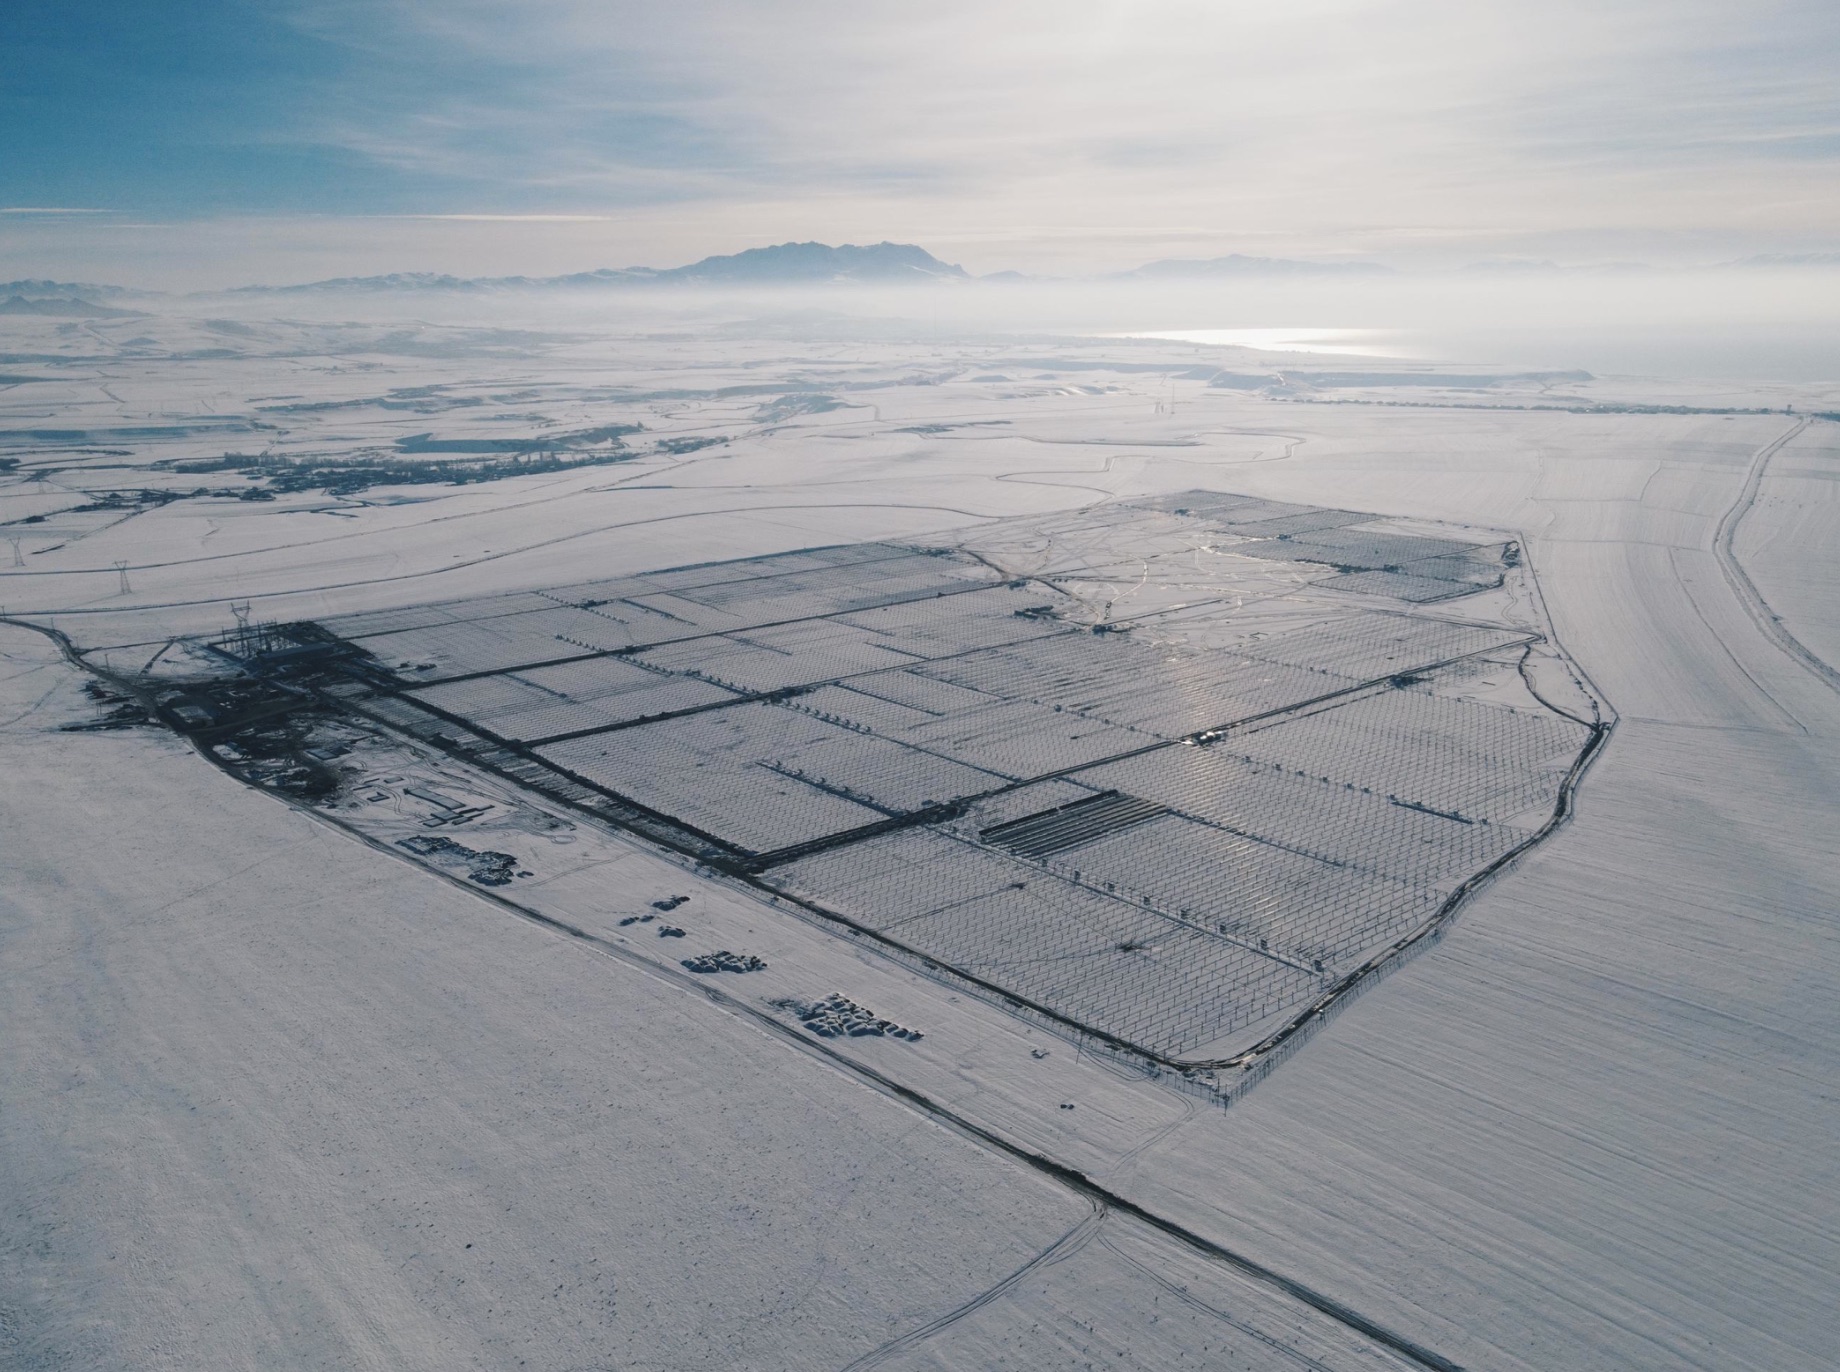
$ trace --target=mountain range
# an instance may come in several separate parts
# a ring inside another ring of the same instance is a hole
[[[466,278],[430,273],[397,273],[379,276],[334,279],[284,287],[256,286],[237,288],[237,293],[277,293],[428,290],[458,292],[491,292],[613,286],[844,284],[899,284],[941,280],[972,280],[962,267],[942,261],[916,245],[885,242],[862,246],[805,242],[754,248],[730,255],[708,257],[687,266],[667,269],[640,267],[597,270],[550,277],[525,276]]]
[[[610,268],[553,276],[464,277],[422,271],[335,278],[294,285],[237,287],[225,293],[237,295],[287,295],[353,293],[509,293],[633,287],[755,287],[953,283],[1002,285],[1046,280],[1007,270],[977,277],[916,245],[884,241],[865,245],[790,242],[711,257],[677,268]],[[1232,254],[1208,259],[1160,259],[1126,272],[1093,279],[1117,282],[1336,279],[1375,279],[1397,275],[1391,267],[1367,261],[1315,261]],[[0,284],[0,314],[96,317],[135,312],[95,303],[120,296],[156,296],[162,293],[101,284],[22,280]],[[1475,262],[1465,271],[1484,274],[1602,274],[1654,269],[1631,263],[1566,268],[1552,262],[1514,261]],[[1830,269],[1840,266],[1840,253],[1768,254],[1718,265],[1723,270],[1770,268]]]
[[[14,291],[0,301],[0,315],[27,315],[78,318],[138,317],[142,312],[102,305],[74,294],[27,295]],[[17,283],[29,285],[38,283]]]
[[[942,281],[1008,283],[1035,279],[1007,270],[979,278],[915,245],[885,242],[865,246],[787,243],[712,257],[678,268],[611,268],[549,277],[522,276],[467,278],[431,273],[406,273],[335,279],[282,287],[256,286],[238,288],[234,293],[395,292],[411,291],[498,292],[617,286],[670,286],[893,285]],[[1215,259],[1160,260],[1108,279],[1118,280],[1390,275],[1392,269],[1372,262],[1316,262],[1235,254]]]

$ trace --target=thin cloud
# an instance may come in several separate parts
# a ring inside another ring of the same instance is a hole
[[[544,214],[442,213],[438,214],[404,214],[375,216],[388,219],[501,223],[577,223],[610,222],[613,216],[594,214]]]
[[[1134,243],[1179,240],[1204,252],[1373,253],[1509,240],[1623,243],[1629,234],[1751,238],[1759,249],[1836,237],[1840,206],[1840,12],[1829,0],[1632,0],[1616,6],[1568,0],[1532,7],[1506,0],[1244,0],[938,0],[924,7],[844,0],[682,0],[292,0],[283,13],[302,65],[259,83],[264,119],[243,119],[232,95],[170,106],[204,113],[168,151],[128,160],[148,185],[144,204],[71,155],[70,189],[16,180],[13,199],[84,194],[93,183],[140,216],[212,147],[225,154],[192,201],[204,212],[288,212],[486,224],[671,224],[673,250],[685,227],[738,248],[769,234],[1014,242],[1023,268],[1033,251],[1064,261],[1072,239],[1122,266]]]
[[[1776,0],[1738,12],[1710,3],[1639,3],[1610,10],[1573,0],[1539,8],[1448,0],[1305,0],[1288,7],[1178,0],[1028,0],[1000,7],[946,0],[921,10],[802,0],[767,6],[723,0],[667,6],[539,0],[513,7],[485,0],[399,0],[320,12],[315,32],[390,51],[420,51],[457,73],[452,95],[422,102],[410,118],[325,128],[324,138],[402,167],[491,182],[528,199],[594,201],[623,206],[706,200],[729,206],[793,196],[927,203],[985,225],[993,208],[1021,223],[1091,219],[1092,206],[1137,205],[1148,223],[1211,223],[1243,234],[1333,233],[1349,222],[1435,225],[1468,233],[1630,220],[1632,204],[1655,225],[1719,215],[1717,189],[1754,191],[1761,162],[1804,177],[1810,161],[1839,160],[1840,101],[1826,75],[1840,49],[1840,23],[1820,6]]]

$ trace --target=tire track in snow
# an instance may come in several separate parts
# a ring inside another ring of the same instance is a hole
[[[1069,1257],[1086,1247],[1098,1233],[1108,1213],[1105,1205],[1095,1202],[1091,1213],[1031,1260],[968,1302],[914,1330],[890,1340],[848,1364],[841,1372],[865,1372],[914,1347],[1006,1294],[1034,1271]]]
[[[1720,521],[1714,540],[1714,551],[1725,579],[1753,622],[1776,645],[1832,690],[1840,691],[1840,672],[1799,641],[1767,602],[1738,559],[1732,546],[1737,530],[1755,502],[1770,459],[1791,440],[1805,430],[1811,421],[1805,418],[1755,454],[1742,493]]]

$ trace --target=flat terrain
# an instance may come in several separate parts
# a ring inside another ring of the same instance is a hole
[[[70,741],[20,737],[31,715],[10,723],[5,829],[38,841],[16,857],[6,910],[6,1254],[11,1353],[24,1366],[646,1366],[771,1367],[812,1359],[839,1364],[1003,1276],[1079,1221],[1090,1208],[1020,1169],[995,1167],[981,1152],[810,1060],[634,970],[579,951],[236,786],[172,743],[113,735],[78,737],[88,767],[70,768]],[[65,668],[35,664],[36,637],[9,630],[7,715],[15,715]],[[56,834],[106,833],[106,844],[55,843]]]
[[[12,322],[10,370],[46,377],[0,395],[6,612],[62,631],[112,670],[199,671],[173,635],[224,633],[237,619],[328,619],[840,542],[904,542],[1200,489],[1380,515],[1425,538],[1448,526],[1509,531],[1525,551],[1542,621],[1618,720],[1566,826],[1471,899],[1439,942],[1343,1007],[1228,1109],[1105,1057],[592,823],[550,828],[505,793],[462,795],[463,776],[378,787],[404,827],[506,852],[534,874],[501,890],[422,863],[381,827],[239,783],[160,727],[60,734],[102,711],[40,633],[4,627],[0,1065],[0,1366],[51,1367],[1363,1367],[1800,1369],[1834,1364],[1840,1049],[1839,693],[1815,663],[1835,664],[1834,426],[1775,414],[1639,413],[1640,383],[1569,383],[1560,409],[1546,383],[1399,398],[1380,381],[1300,397],[1208,378],[1258,372],[1260,358],[1170,345],[703,341],[139,318],[84,326]],[[923,1036],[822,1039],[757,1001],[834,995]],[[498,460],[527,434],[555,432],[549,469],[442,484],[378,462]],[[762,954],[766,971],[698,977],[678,963],[722,948]],[[234,452],[267,452],[317,468],[300,490]],[[448,764],[411,747],[383,778]],[[466,807],[483,838],[423,824]],[[662,917],[686,929],[681,953],[651,931]],[[691,898],[645,925],[656,899]]]

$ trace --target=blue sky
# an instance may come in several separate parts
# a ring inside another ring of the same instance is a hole
[[[184,216],[227,209],[370,209],[396,193],[396,178],[370,160],[302,138],[304,115],[355,72],[350,50],[300,32],[273,7],[206,0],[180,5],[135,4],[127,0],[12,0],[0,50],[0,180],[8,204],[85,207]]]
[[[11,0],[0,33],[0,197],[9,207],[89,207],[130,214],[187,217],[218,212],[403,213],[506,213],[602,209],[681,193],[646,175],[721,166],[723,152],[696,118],[696,99],[645,79],[645,55],[606,50],[587,60],[560,28],[531,41],[530,17],[542,25],[541,6],[454,8],[388,4],[134,3],[129,0]]]
[[[1832,0],[1625,0],[1618,4],[1419,0],[1087,0],[913,3],[699,0],[670,5],[554,0],[10,1],[0,25],[0,264],[60,254],[176,261],[241,245],[254,266],[539,270],[679,260],[785,237],[916,239],[976,268],[1093,269],[1160,256],[1245,252],[1412,261],[1500,257],[1711,259],[1753,251],[1840,250],[1840,12]]]

